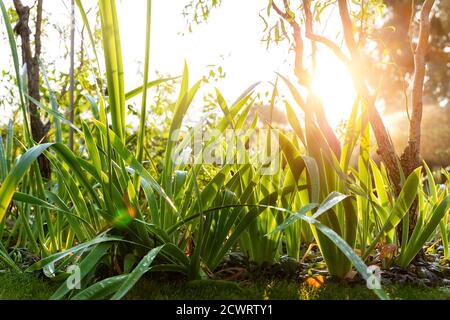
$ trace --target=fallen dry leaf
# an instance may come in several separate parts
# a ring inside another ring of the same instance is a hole
[[[379,259],[382,260],[385,258],[392,259],[397,251],[397,246],[394,244],[385,244],[387,245],[383,245],[381,249]]]

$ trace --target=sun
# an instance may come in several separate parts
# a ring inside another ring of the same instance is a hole
[[[315,93],[322,101],[327,118],[332,127],[337,127],[340,122],[347,119],[350,115],[356,95],[351,76],[345,65],[331,53],[326,51],[317,51],[317,66],[316,71],[313,77],[313,84],[312,86]]]

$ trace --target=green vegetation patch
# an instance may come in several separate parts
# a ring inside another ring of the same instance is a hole
[[[142,279],[125,298],[131,300],[164,300],[168,299],[179,300],[207,300],[211,299],[224,300],[337,300],[368,300],[377,299],[375,294],[362,285],[352,285],[333,283],[328,283],[319,289],[315,289],[305,284],[299,284],[294,281],[278,280],[260,280],[239,284],[231,282],[213,281],[201,281],[193,282],[175,281],[170,283],[147,279]],[[44,300],[49,298],[57,287],[58,283],[39,278],[32,274],[2,273],[0,277],[0,300]],[[434,287],[390,286],[385,289],[392,299],[421,300],[445,300],[450,298],[450,288]]]

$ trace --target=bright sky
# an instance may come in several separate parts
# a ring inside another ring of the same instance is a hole
[[[174,74],[181,73],[184,58],[188,63],[193,79],[201,77],[206,71],[209,64],[221,64],[228,75],[224,81],[223,86],[226,95],[237,95],[247,86],[256,81],[274,80],[274,71],[283,71],[283,67],[288,68],[283,60],[287,58],[286,47],[272,47],[269,53],[260,41],[264,24],[258,16],[258,11],[263,8],[261,0],[225,0],[220,8],[213,11],[208,23],[195,27],[194,32],[183,36],[178,33],[187,31],[185,19],[180,15],[186,2],[182,0],[174,1],[155,0],[153,6],[151,65],[162,71]],[[123,50],[127,61],[135,61],[142,60],[144,49],[145,9],[146,0],[133,0],[136,4],[130,6],[128,2],[123,1],[120,7],[120,15],[124,22],[122,26],[124,48],[133,48],[133,50]],[[143,8],[137,11],[136,7]]]
[[[225,0],[220,8],[213,11],[208,23],[196,26],[191,34],[186,32],[186,22],[181,13],[187,1],[183,0],[170,1],[164,0],[153,0],[151,57],[152,79],[155,75],[155,67],[162,73],[181,75],[185,59],[188,63],[192,82],[196,81],[209,72],[208,65],[221,65],[227,76],[216,85],[228,100],[233,101],[250,85],[256,82],[275,81],[275,71],[292,77],[292,56],[287,53],[287,42],[266,50],[266,44],[260,41],[263,35],[264,24],[258,14],[267,5],[266,1],[256,0]],[[131,89],[142,83],[140,72],[144,53],[146,0],[134,0],[132,1],[119,1],[118,6],[120,19],[127,89]],[[325,49],[319,51],[319,68],[315,82],[321,94],[329,120],[334,125],[347,116],[351,107],[354,94],[350,79],[343,66]],[[49,1],[44,1],[45,9],[53,14],[50,19],[57,19],[67,24],[69,20],[68,0],[51,0],[52,8],[49,7]],[[9,50],[4,50],[8,44],[2,40],[0,44],[0,69],[6,69],[9,63]],[[63,43],[52,40],[47,46],[47,53],[60,52],[64,47]],[[331,18],[326,31],[333,37],[337,34],[339,25]],[[67,62],[58,61],[55,67],[68,70]],[[12,5],[12,0],[6,0],[6,6]],[[78,19],[78,30],[82,27]],[[179,34],[185,32],[184,36]]]

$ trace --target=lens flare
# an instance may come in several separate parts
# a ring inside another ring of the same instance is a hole
[[[136,218],[136,211],[130,203],[129,198],[127,193],[126,192],[123,199],[124,201],[125,207],[118,210],[115,216],[113,223],[114,226],[119,227],[124,227],[126,226],[132,221]]]

